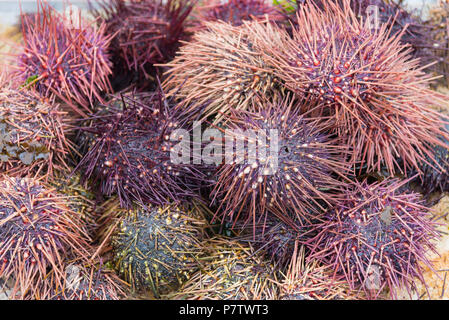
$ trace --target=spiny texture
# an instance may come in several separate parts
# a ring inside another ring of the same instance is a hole
[[[54,169],[67,169],[66,157],[70,150],[70,145],[66,138],[69,127],[67,119],[67,114],[59,110],[58,106],[50,104],[45,100],[30,92],[12,90],[3,88],[0,93],[0,171],[13,175],[19,175],[27,173],[52,173]]]
[[[259,112],[241,112],[233,115],[226,131],[225,162],[216,173],[217,182],[211,194],[212,203],[218,203],[217,215],[230,218],[234,223],[238,220],[256,225],[264,222],[267,211],[288,220],[287,211],[291,210],[293,216],[301,217],[307,221],[335,200],[335,192],[343,183],[336,180],[337,175],[343,176],[347,171],[344,159],[346,150],[338,146],[333,138],[326,135],[323,130],[326,126],[315,119],[308,119],[299,114],[299,106],[288,97],[281,101],[271,102],[262,100],[253,102],[253,110],[260,108]]]
[[[207,21],[221,21],[226,22],[234,26],[238,26],[242,25],[243,21],[249,21],[254,20],[259,21],[282,22],[285,20],[285,16],[275,7],[264,0],[230,0],[226,2],[218,0],[209,0],[198,9],[198,18],[201,24]]]
[[[254,248],[256,253],[261,255],[267,260],[271,261],[274,266],[282,269],[289,265],[295,250],[295,244],[297,241],[304,240],[311,237],[313,230],[309,230],[309,224],[292,215],[285,214],[281,219],[272,215],[267,215],[264,220],[255,226],[255,232],[250,228],[236,224],[235,229],[240,231],[239,237],[239,241],[243,241],[251,243]]]
[[[162,293],[167,293],[178,288],[189,276],[193,272],[199,268],[198,258],[201,248],[200,242],[204,237],[204,233],[207,223],[201,212],[195,206],[191,208],[172,205],[161,207],[150,207],[146,208],[140,207],[119,214],[119,226],[112,238],[113,258],[115,267],[119,273],[134,289],[143,290],[151,290],[157,298]]]
[[[0,276],[5,278],[14,277],[15,282],[12,295],[18,298],[29,296],[34,297],[39,295],[40,286],[44,281],[50,267],[55,274],[55,281],[61,283],[63,276],[63,263],[64,256],[70,253],[85,256],[89,247],[88,239],[79,221],[78,213],[73,211],[69,207],[69,200],[60,195],[33,179],[4,177],[0,184]]]
[[[230,110],[244,110],[248,108],[252,97],[258,94],[264,96],[270,96],[277,90],[275,76],[272,71],[263,61],[260,53],[253,47],[253,43],[248,34],[250,27],[235,27],[225,23],[206,23],[208,30],[196,33],[193,37],[192,41],[182,46],[174,60],[165,65],[170,68],[167,72],[167,78],[163,85],[168,95],[175,95],[182,100],[179,106],[185,116],[190,119],[198,118],[205,119],[211,117],[217,124],[224,114],[229,114]]]
[[[440,81],[448,85],[449,81],[449,33],[448,29],[449,23],[449,4],[442,1],[440,1],[438,6],[434,6],[430,11],[430,18],[427,22],[428,28],[431,28],[431,39],[434,43],[433,49],[432,51],[434,55],[434,60],[438,61],[438,64],[434,65],[434,71],[438,74],[443,74],[445,77]],[[424,39],[429,39],[428,33]]]
[[[172,58],[179,46],[179,40],[185,37],[185,21],[188,17],[193,7],[194,1],[188,0],[134,0],[128,1],[118,0],[102,1],[99,11],[95,11],[97,16],[102,16],[106,23],[106,33],[116,35],[111,45],[111,51],[113,58],[116,73],[128,73],[132,71],[136,73],[138,79],[142,80],[154,76],[154,64],[166,62]]]
[[[23,37],[24,46],[23,51],[17,57],[17,70],[15,75],[19,81],[29,87],[33,86],[41,95],[49,97],[57,97],[70,105],[75,111],[84,116],[90,111],[90,107],[96,99],[102,101],[102,93],[111,89],[108,77],[112,72],[109,57],[107,52],[111,37],[104,34],[105,25],[101,24],[98,28],[80,23],[75,26],[65,16],[61,15],[45,2],[38,1],[37,13],[33,16],[23,15]],[[77,104],[82,105],[81,109]]]
[[[204,267],[190,278],[177,292],[164,296],[164,298],[179,300],[272,300],[277,298],[279,293],[278,289],[272,280],[276,280],[273,267],[255,255],[253,249],[236,241],[225,238],[214,238],[207,241],[203,244],[206,254],[202,260]]]
[[[447,105],[447,98],[428,89],[431,77],[423,73],[418,66],[418,61],[410,59],[410,50],[400,42],[401,34],[392,35],[390,30],[383,24],[378,31],[371,30],[367,21],[361,23],[346,2],[343,8],[331,3],[326,3],[326,10],[322,11],[309,4],[301,7],[298,13],[299,24],[293,30],[293,37],[288,36],[287,32],[269,25],[255,25],[253,30],[258,40],[256,44],[264,54],[267,63],[274,67],[286,86],[301,97],[305,96],[323,101],[323,113],[330,115],[334,120],[334,132],[348,145],[353,149],[353,161],[367,166],[368,170],[380,170],[382,165],[386,165],[392,175],[395,170],[406,173],[413,168],[419,170],[427,155],[432,156],[431,144],[441,144],[437,137],[442,134],[442,122],[439,115],[428,107],[432,105],[443,107]],[[403,159],[403,165],[399,166],[397,158]]]
[[[80,173],[70,175],[71,170],[68,172],[64,172],[60,171],[55,173],[48,183],[51,187],[55,188],[56,192],[61,195],[67,197],[70,209],[78,213],[80,221],[88,232],[89,235],[93,235],[98,227],[96,222],[97,216],[99,210],[96,206],[96,198],[93,192],[89,191],[81,184],[82,178]]]
[[[430,218],[429,209],[423,206],[420,194],[399,192],[398,190],[404,182],[396,180],[386,180],[380,183],[369,185],[365,182],[353,186],[347,189],[345,193],[346,199],[326,213],[322,223],[317,225],[318,235],[307,242],[312,252],[307,259],[318,259],[332,268],[337,275],[343,275],[352,289],[361,288],[371,297],[376,298],[385,287],[389,289],[392,298],[396,297],[397,287],[406,288],[410,292],[417,280],[425,284],[422,274],[423,264],[431,268],[431,263],[426,256],[429,252],[435,250],[432,242],[438,238],[438,234],[435,228],[436,224]]]
[[[95,263],[79,261],[68,261],[65,265],[65,274],[62,287],[51,278],[48,282],[50,283],[50,288],[43,292],[45,300],[119,300],[125,298],[124,284],[113,271],[107,269],[98,261]]]
[[[294,249],[288,269],[280,283],[280,300],[320,300],[343,299],[349,298],[345,282],[341,280],[335,280],[332,276],[332,269],[326,266],[321,266],[315,261],[307,263],[305,260],[305,252],[304,247],[298,248],[297,241],[294,245]]]
[[[203,170],[201,165],[194,165],[191,158],[186,159],[188,163],[179,163],[171,160],[171,153],[180,141],[189,139],[191,135],[176,131],[182,128],[175,115],[169,108],[169,103],[161,91],[152,93],[138,94],[132,93],[110,101],[107,112],[96,117],[92,127],[85,129],[89,132],[95,133],[97,137],[95,142],[78,167],[84,169],[86,178],[92,177],[95,182],[99,183],[101,192],[108,196],[115,194],[119,196],[122,206],[130,206],[133,200],[144,203],[149,202],[158,205],[198,196],[198,189],[206,179],[206,174]],[[118,106],[117,101],[122,101]]]
[[[449,142],[447,139],[441,138],[441,140],[445,146],[435,145],[434,148],[434,159],[429,159],[431,163],[422,165],[422,176],[416,178],[417,181],[426,193],[429,194],[436,191],[440,192],[444,192],[449,191]],[[449,130],[449,125],[445,126],[446,131]]]

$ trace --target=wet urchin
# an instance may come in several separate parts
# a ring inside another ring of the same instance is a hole
[[[46,2],[39,0],[37,4],[37,13],[33,15],[23,15],[23,49],[17,56],[17,68],[15,76],[19,82],[29,87],[35,88],[41,95],[49,97],[57,97],[72,107],[74,111],[83,116],[90,112],[92,104],[97,100],[102,101],[102,93],[110,91],[109,77],[112,73],[108,50],[111,36],[106,36],[104,32],[105,26],[94,27],[92,24],[82,23],[75,25],[65,16],[59,13]]]
[[[184,161],[172,161],[173,155],[177,155],[177,145],[183,141],[190,141],[190,132],[186,131],[177,131],[182,129],[182,123],[176,120],[176,115],[170,111],[170,103],[160,90],[156,92],[139,94],[131,93],[112,99],[108,104],[109,111],[94,118],[94,123],[86,130],[95,134],[97,139],[77,167],[84,172],[86,178],[92,178],[93,182],[99,184],[100,191],[107,197],[117,193],[123,207],[130,206],[133,200],[143,203],[149,202],[158,205],[180,200],[190,197],[197,197],[199,188],[207,181],[207,172],[203,171],[201,165],[195,165],[190,157]],[[116,100],[121,101],[118,105]]]
[[[185,204],[181,206],[172,204],[160,207],[135,205],[135,208],[112,213],[115,217],[116,230],[112,231],[111,243],[113,259],[113,265],[123,279],[129,283],[134,290],[143,291],[151,291],[156,297],[175,290],[190,277],[190,274],[200,268],[199,257],[202,251],[201,241],[205,238],[208,224],[203,212],[199,206],[192,204]]]
[[[226,22],[234,26],[239,26],[245,21],[250,21],[254,20],[264,22],[262,21],[267,21],[281,23],[285,21],[285,15],[282,14],[279,9],[264,0],[230,0],[226,2],[218,0],[208,0],[197,8],[197,18],[202,25],[205,22],[221,21]]]
[[[192,41],[183,45],[173,60],[166,65],[168,69],[163,86],[168,95],[175,95],[182,100],[179,106],[186,118],[192,119],[201,118],[201,120],[211,118],[217,123],[221,120],[224,114],[229,114],[231,109],[242,110],[248,108],[252,97],[258,94],[269,97],[278,91],[275,75],[262,59],[260,53],[254,47],[249,34],[249,30],[246,26],[237,27],[221,22],[206,23],[207,30],[194,34]]]
[[[115,74],[122,75],[131,75],[132,82],[140,81],[140,86],[148,79],[153,79],[157,73],[153,64],[168,62],[173,56],[180,45],[179,40],[186,38],[185,23],[196,1],[190,0],[133,0],[129,1],[119,0],[108,0],[100,2],[100,8],[94,14],[102,17],[106,24],[106,32],[111,35],[116,35],[111,44],[110,48],[114,63]]]
[[[47,173],[51,174],[56,169],[67,170],[66,158],[72,148],[70,143],[66,138],[70,128],[67,114],[59,109],[57,105],[51,104],[46,100],[31,92],[3,88],[0,92],[0,162],[0,171],[11,175]]]
[[[0,276],[6,278],[14,278],[13,296],[20,298],[28,297],[35,298],[40,295],[40,287],[46,280],[46,275],[51,269],[57,282],[62,283],[63,275],[63,258],[69,254],[76,254],[80,256],[87,256],[89,248],[89,240],[76,212],[70,209],[68,199],[36,180],[28,178],[13,178],[4,176],[0,184]]]
[[[364,182],[355,184],[347,189],[345,193],[345,200],[327,212],[321,223],[317,224],[318,234],[306,242],[311,252],[307,259],[317,259],[333,268],[335,275],[344,276],[351,288],[364,291],[372,298],[377,297],[385,289],[389,289],[391,298],[396,298],[396,289],[405,287],[410,292],[417,280],[425,284],[422,274],[423,265],[431,267],[431,263],[428,259],[427,254],[435,250],[433,241],[438,239],[438,233],[435,228],[436,224],[432,219],[428,208],[424,207],[420,195],[416,193],[398,191],[401,186],[408,181],[386,180],[380,183],[370,184]]]
[[[217,217],[230,219],[233,223],[240,221],[254,225],[262,224],[268,212],[290,221],[287,212],[309,221],[335,201],[342,182],[336,177],[344,177],[348,172],[348,165],[345,161],[347,149],[338,145],[335,139],[325,133],[326,127],[325,123],[314,119],[308,119],[299,113],[301,104],[287,97],[272,102],[259,99],[252,101],[253,109],[257,111],[235,113],[229,119],[225,133],[226,141],[224,162],[216,171],[216,183],[211,193],[212,204],[218,204]]]
[[[249,246],[232,239],[217,237],[203,243],[205,254],[202,260],[203,264],[203,268],[196,273],[176,292],[164,296],[162,298],[180,300],[268,300],[277,299],[279,292],[278,288],[274,282],[276,279],[275,270],[272,265],[266,262],[257,255],[255,255],[253,249]]]
[[[330,2],[326,2],[326,10],[317,9],[313,4],[302,5],[298,13],[299,24],[293,29],[293,38],[285,31],[268,24],[254,25],[253,31],[256,35],[256,47],[260,46],[268,64],[276,69],[276,73],[286,86],[300,97],[309,97],[323,102],[323,113],[331,115],[334,120],[334,132],[353,149],[353,162],[373,170],[378,170],[385,164],[392,175],[395,171],[407,173],[413,169],[420,170],[420,164],[426,161],[426,155],[432,156],[432,144],[441,144],[437,137],[444,134],[441,129],[443,125],[441,118],[430,106],[444,106],[448,103],[445,97],[429,89],[429,84],[432,79],[430,75],[426,75],[418,65],[418,60],[410,58],[410,49],[400,42],[401,33],[393,35],[386,25],[381,25],[379,30],[372,30],[367,21],[361,22],[347,4],[342,8]],[[402,165],[398,162],[397,158],[402,158]]]

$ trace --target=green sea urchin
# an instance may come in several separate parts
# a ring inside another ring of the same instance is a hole
[[[275,272],[272,266],[261,259],[254,252],[250,246],[243,245],[237,241],[224,238],[213,238],[203,244],[206,254],[202,259],[203,268],[191,277],[177,292],[164,296],[166,298],[180,300],[261,300],[277,299],[278,295],[278,289],[274,283],[275,277]]]
[[[151,290],[157,298],[161,293],[167,293],[179,287],[189,276],[193,272],[200,267],[197,260],[201,248],[200,241],[204,238],[207,223],[200,210],[195,206],[184,206],[169,205],[162,207],[149,207],[138,206],[134,209],[115,213],[119,220],[119,224],[116,231],[112,236],[113,262],[119,274],[136,290]]]

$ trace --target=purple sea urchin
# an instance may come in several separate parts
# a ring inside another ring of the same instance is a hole
[[[408,47],[400,43],[401,34],[392,35],[386,25],[381,25],[380,30],[372,31],[367,21],[360,22],[346,0],[343,8],[327,1],[325,10],[319,10],[312,4],[302,5],[298,13],[298,25],[293,30],[293,37],[288,36],[287,32],[269,25],[255,25],[253,31],[256,35],[256,44],[264,54],[267,63],[276,69],[276,74],[283,80],[285,85],[301,97],[305,96],[323,101],[323,112],[335,119],[334,132],[353,149],[353,163],[359,162],[361,166],[365,165],[369,169],[379,170],[385,164],[392,175],[396,170],[406,173],[412,169],[420,170],[420,164],[426,161],[426,155],[432,156],[431,144],[441,144],[437,137],[444,134],[441,129],[443,125],[439,114],[428,107],[432,105],[446,105],[447,98],[427,89],[432,77],[424,74],[418,66],[418,61],[410,59]],[[397,158],[403,159],[403,167],[399,166]]]
[[[112,72],[107,50],[112,37],[104,35],[104,23],[97,28],[90,25],[74,25],[64,16],[58,13],[44,1],[39,0],[36,15],[23,15],[23,29],[24,45],[23,52],[16,57],[18,66],[15,75],[20,81],[28,86],[32,85],[44,96],[57,97],[70,105],[75,111],[84,116],[90,111],[90,107],[96,99],[102,101],[101,94],[111,89],[108,77]],[[77,104],[81,104],[82,108],[78,108]],[[34,21],[29,20],[34,17]]]
[[[112,42],[111,47],[116,73],[128,73],[132,71],[136,73],[138,79],[143,80],[154,75],[154,64],[166,62],[171,59],[178,48],[180,39],[185,36],[184,25],[193,7],[194,1],[188,0],[134,0],[128,1],[120,0],[102,1],[99,11],[94,12],[98,16],[102,16],[106,23],[106,30],[108,34],[117,34]],[[126,70],[119,70],[125,66]]]
[[[234,26],[240,26],[245,21],[249,21],[253,20],[258,21],[282,22],[285,20],[285,16],[275,7],[264,0],[230,0],[226,2],[218,0],[208,0],[207,2],[197,9],[200,23],[217,21],[221,21],[226,22]]]
[[[235,113],[230,119],[226,133],[226,141],[233,143],[225,146],[225,162],[216,173],[217,182],[211,194],[212,202],[219,204],[217,215],[230,218],[234,223],[239,220],[256,225],[263,222],[268,211],[288,221],[286,213],[290,210],[294,216],[301,217],[308,221],[328,204],[335,202],[335,196],[332,192],[338,190],[342,183],[335,178],[334,174],[342,176],[348,171],[344,160],[346,149],[335,144],[335,140],[324,133],[325,125],[315,119],[308,119],[299,114],[299,104],[288,97],[281,101],[270,102],[263,100],[252,100],[253,109],[260,111]],[[240,147],[243,143],[249,147],[241,155]]]
[[[202,250],[201,241],[205,236],[207,225],[205,218],[197,206],[186,205],[182,207],[174,205],[168,205],[163,207],[149,207],[145,208],[141,206],[129,211],[123,211],[119,214],[114,213],[118,218],[120,223],[112,237],[111,243],[115,268],[124,279],[131,284],[133,289],[144,290],[151,290],[157,298],[162,293],[167,293],[179,287],[200,265],[197,260]]]
[[[175,115],[169,109],[169,102],[160,91],[152,93],[124,95],[120,98],[112,99],[109,103],[109,111],[95,119],[95,123],[87,130],[97,135],[96,141],[77,167],[85,169],[86,178],[93,177],[100,185],[101,192],[108,196],[115,194],[119,196],[122,206],[130,206],[132,200],[159,205],[197,196],[199,188],[206,181],[206,173],[202,171],[202,166],[189,163],[177,163],[171,160],[171,152],[176,144],[183,139],[187,142],[188,138],[175,130],[182,128]],[[122,108],[115,104],[122,99]]]
[[[51,105],[43,99],[30,92],[2,89],[0,93],[0,170],[10,175],[19,175],[27,173],[52,173],[54,169],[67,169],[66,159],[71,147],[65,136],[69,128],[68,121],[64,119],[68,116],[56,106]]]
[[[250,104],[251,98],[259,94],[263,96],[271,96],[277,90],[275,76],[262,59],[260,52],[256,51],[249,36],[249,27],[236,27],[220,22],[206,23],[208,30],[199,32],[194,35],[192,41],[182,46],[174,60],[165,65],[169,68],[163,87],[168,95],[175,95],[182,99],[179,107],[187,118],[198,118],[205,119],[212,116],[217,124],[224,114],[229,114],[230,110],[246,110]]]
[[[275,272],[272,266],[261,259],[256,255],[251,247],[242,244],[237,241],[224,238],[214,238],[205,242],[203,246],[206,253],[202,260],[203,264],[203,268],[192,276],[177,292],[166,295],[164,298],[180,300],[265,300],[276,299],[279,293],[278,289],[273,280],[276,280]]]
[[[283,268],[290,264],[295,250],[295,243],[299,240],[304,241],[312,236],[311,230],[309,228],[309,223],[301,221],[296,217],[288,215],[282,216],[283,220],[273,215],[267,215],[263,221],[255,226],[255,232],[246,226],[241,226],[237,222],[234,230],[240,231],[238,240],[251,243],[254,248],[256,253],[271,261],[275,267]],[[239,230],[240,226],[242,230]]]
[[[365,182],[352,186],[346,190],[345,195],[346,199],[326,213],[322,223],[317,225],[318,234],[307,242],[311,252],[307,259],[318,259],[334,269],[335,274],[344,276],[351,288],[355,289],[360,286],[370,297],[376,297],[385,288],[390,289],[391,297],[395,297],[397,288],[404,287],[410,291],[414,286],[416,279],[423,283],[422,264],[432,267],[426,255],[430,251],[435,250],[432,241],[438,237],[434,222],[429,218],[429,209],[423,206],[419,195],[415,193],[402,193],[397,190],[406,182],[400,182],[396,180],[386,181],[370,185]]]
[[[77,213],[70,210],[67,199],[33,179],[4,177],[0,184],[0,276],[6,278],[13,277],[15,282],[13,290],[13,296],[22,297],[39,295],[39,287],[47,274],[48,268],[52,268],[56,281],[60,282],[63,277],[62,262],[65,255],[72,253],[85,256],[89,247],[88,239],[78,220]]]

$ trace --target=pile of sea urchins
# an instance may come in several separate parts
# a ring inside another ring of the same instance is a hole
[[[425,282],[423,274],[439,236],[435,214],[429,208],[429,194],[448,190],[449,118],[442,110],[447,110],[449,97],[431,90],[446,73],[448,39],[442,27],[406,11],[400,4],[384,0],[286,1],[280,6],[261,0],[196,1],[192,0],[106,0],[91,3],[89,16],[72,9],[59,13],[44,0],[37,1],[36,13],[23,13],[19,22],[22,38],[7,74],[1,75],[0,102],[0,279],[13,299],[115,299],[138,298],[175,299],[366,299],[395,298],[404,290],[412,296]],[[379,10],[375,24],[369,14],[373,6]]]

